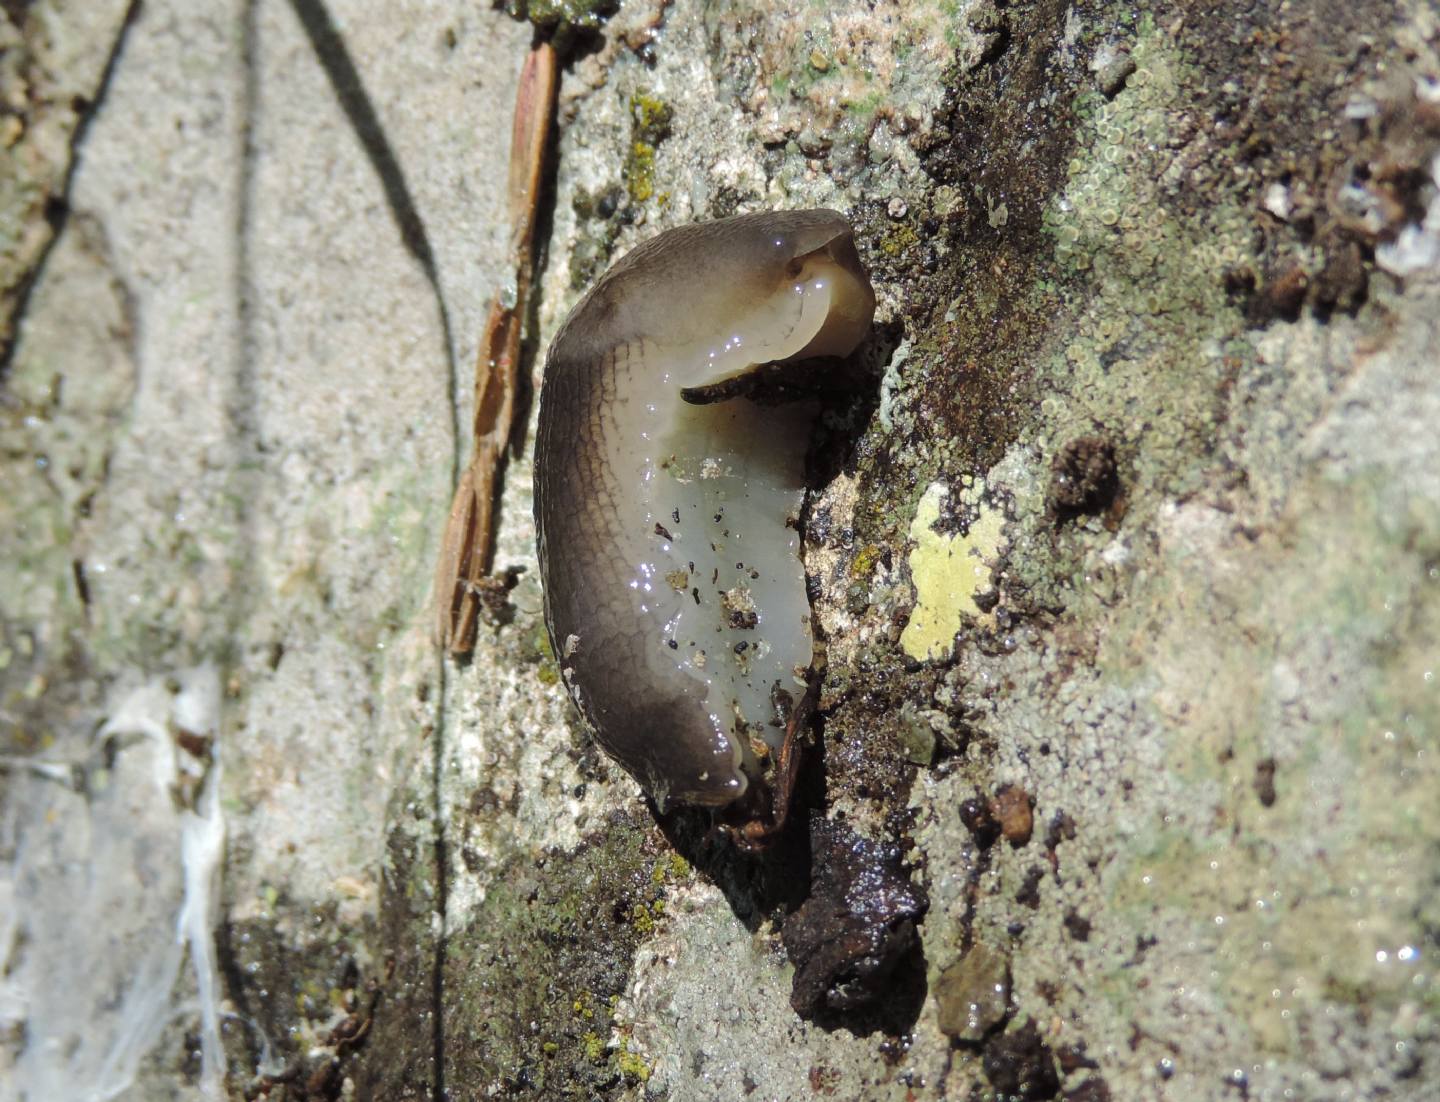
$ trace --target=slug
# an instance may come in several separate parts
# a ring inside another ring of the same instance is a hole
[[[542,380],[535,466],[535,514],[547,629],[570,696],[602,747],[639,781],[663,811],[676,802],[741,813],[740,821],[768,814],[787,754],[787,719],[806,690],[814,646],[798,534],[805,456],[816,411],[815,402],[762,403],[744,396],[752,382],[782,365],[815,384],[827,358],[848,356],[869,331],[876,301],[845,218],[832,210],[760,213],[671,229],[639,245],[608,270],[574,308],[550,346]]]

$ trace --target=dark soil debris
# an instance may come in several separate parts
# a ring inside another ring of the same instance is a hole
[[[1028,870],[1015,898],[1018,903],[1033,909],[1038,908],[1040,902],[1039,887],[1044,878],[1045,870],[1036,865]]]
[[[1023,1026],[991,1039],[984,1048],[982,1062],[984,1073],[999,1098],[1016,1102],[1054,1099],[1059,1093],[1060,1081],[1054,1058],[1048,1046],[1044,1044],[1033,1021],[1027,1020]]]
[[[960,461],[982,468],[997,461],[1024,422],[1031,362],[1044,326],[1037,322],[1055,303],[1030,295],[1037,274],[1050,271],[1052,245],[1042,226],[1042,214],[1063,183],[1073,141],[1075,91],[1090,75],[1072,65],[1063,46],[1068,6],[1051,0],[1022,9],[994,7],[994,16],[976,32],[984,36],[982,52],[955,80],[921,149],[925,169],[937,185],[953,186],[959,200],[938,219],[933,237],[955,244],[939,261],[936,272],[916,288],[918,330],[928,335],[916,357],[917,402],[932,416],[934,433],[960,445]]]
[[[1117,498],[1120,487],[1115,451],[1111,443],[1101,437],[1089,436],[1071,440],[1061,448],[1052,461],[1049,503],[1057,525],[1082,516],[1104,513]]]
[[[911,882],[902,865],[900,848],[894,844],[873,842],[860,836],[843,823],[817,819],[812,824],[813,873],[811,895],[783,924],[783,943],[796,968],[791,1001],[797,1013],[809,1018],[822,1011],[849,1011],[872,1002],[882,993],[893,970],[919,943],[915,924],[929,905],[924,892]]]
[[[1275,786],[1276,762],[1273,757],[1264,759],[1257,763],[1254,781],[1254,787],[1260,802],[1264,807],[1272,807],[1276,801],[1277,795]]]
[[[1056,1051],[1057,1060],[1063,1073],[1068,1074],[1081,1069],[1098,1070],[1099,1064],[1087,1055],[1085,1042],[1081,1041],[1074,1045],[1059,1046]]]
[[[1092,927],[1090,920],[1071,910],[1064,916],[1063,923],[1069,935],[1077,941],[1083,942],[1088,941]]]
[[[1067,1102],[1110,1102],[1112,1097],[1109,1087],[1105,1080],[1097,1076],[1093,1076],[1086,1079],[1073,1089],[1065,1093],[1064,1097]]]
[[[960,808],[960,817],[962,822],[980,848],[987,849],[999,838],[1001,830],[1001,824],[992,811],[991,802],[973,797],[964,801]]]
[[[1064,841],[1073,841],[1077,835],[1077,827],[1075,821],[1068,813],[1062,811],[1056,813],[1052,818],[1046,829],[1045,842],[1047,849],[1054,850]]]
[[[1277,194],[1281,201],[1257,212],[1257,248],[1250,271],[1226,278],[1246,295],[1246,320],[1253,325],[1297,318],[1307,305],[1322,319],[1334,310],[1353,312],[1366,301],[1377,242],[1391,240],[1406,221],[1415,219],[1419,170],[1440,133],[1440,113],[1416,100],[1410,83],[1374,44],[1374,9],[1337,0],[1318,0],[1288,12],[1283,21],[1250,0],[1210,0],[1190,9],[1179,39],[1195,67],[1190,134],[1197,140],[1185,157],[1194,166],[1178,198],[1183,210],[1206,206],[1211,188],[1235,188],[1240,195]],[[1267,79],[1256,82],[1225,79],[1235,73],[1267,73]],[[1296,258],[1313,249],[1303,263]]]

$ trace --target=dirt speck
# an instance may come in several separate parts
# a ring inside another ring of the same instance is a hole
[[[1066,914],[1062,922],[1071,937],[1080,942],[1088,941],[1092,927],[1091,921],[1072,910]]]
[[[1072,440],[1063,446],[1053,460],[1049,499],[1057,523],[1063,523],[1079,516],[1105,512],[1115,500],[1119,491],[1118,470],[1113,446],[1102,437],[1088,436]]]
[[[1040,902],[1039,887],[1044,878],[1045,873],[1043,868],[1036,866],[1028,870],[1021,885],[1016,894],[1015,898],[1017,902],[1032,909],[1038,908]]]
[[[1031,840],[1034,824],[1032,799],[1025,789],[1008,785],[1001,787],[991,802],[991,813],[1000,825],[1001,832],[1013,847],[1021,848]]]
[[[1059,1092],[1060,1082],[1054,1058],[1049,1047],[1044,1044],[1033,1021],[1027,1020],[1023,1026],[996,1037],[985,1045],[982,1062],[985,1075],[999,1097],[1029,1102],[1056,1098]]]
[[[960,817],[963,824],[981,849],[988,849],[1000,836],[1001,826],[993,811],[990,803],[981,799],[972,798],[964,801],[960,808]]]
[[[1110,1102],[1112,1096],[1109,1087],[1105,1080],[1097,1076],[1093,1076],[1086,1079],[1064,1095],[1066,1102]]]
[[[1275,786],[1276,762],[1273,757],[1268,757],[1257,763],[1253,784],[1261,805],[1267,808],[1273,806],[1276,801],[1277,795]]]

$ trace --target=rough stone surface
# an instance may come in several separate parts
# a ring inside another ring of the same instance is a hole
[[[519,568],[507,622],[484,630],[470,663],[441,662],[426,640],[430,567],[463,446],[471,358],[502,269],[510,103],[533,27],[490,5],[346,0],[32,2],[3,10],[0,224],[0,487],[0,1098],[91,1097],[778,1099],[1427,1097],[1440,1063],[1440,804],[1440,376],[1440,276],[1431,247],[1440,210],[1440,21],[1427,3],[1126,5],[879,0],[826,6],[656,0],[526,5],[567,51],[533,345],[542,348],[595,272],[658,228],[762,207],[828,205],[849,211],[880,302],[868,384],[834,398],[817,439],[805,538],[813,605],[828,648],[819,728],[798,785],[807,812],[893,853],[930,905],[878,1003],[802,1020],[780,930],[837,885],[803,823],[758,863],[715,847],[702,816],[656,818],[570,715],[542,627],[525,446],[510,464],[500,505],[499,566]],[[955,1043],[952,980],[980,945],[1008,964],[1007,1009],[978,1042]],[[990,800],[1023,793],[1028,825],[1017,821]]]
[[[938,975],[934,992],[937,1009],[937,1023],[942,1033],[962,1042],[979,1043],[988,1033],[1005,1020],[1009,1012],[1009,992],[1008,963],[1002,955],[982,944],[975,944],[968,949],[963,957]]]
[[[94,3],[55,3],[12,4],[0,9],[0,142],[5,168],[0,174],[0,364],[8,364],[14,350],[16,313],[34,289],[38,271],[56,240],[56,231],[67,217],[75,142],[92,116],[95,100],[102,95],[124,39],[124,27],[138,8],[137,0],[98,0]]]

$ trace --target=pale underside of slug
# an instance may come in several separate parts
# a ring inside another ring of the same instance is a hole
[[[760,213],[669,230],[637,247],[609,270],[575,308],[549,349],[541,394],[536,460],[535,505],[547,623],[566,686],[599,741],[662,806],[678,801],[717,808],[734,802],[764,778],[764,760],[778,749],[788,702],[802,696],[814,650],[797,527],[803,497],[803,465],[815,409],[811,402],[762,405],[743,397],[696,405],[681,391],[715,387],[769,364],[849,355],[869,329],[875,301],[844,217],[831,210]]]

